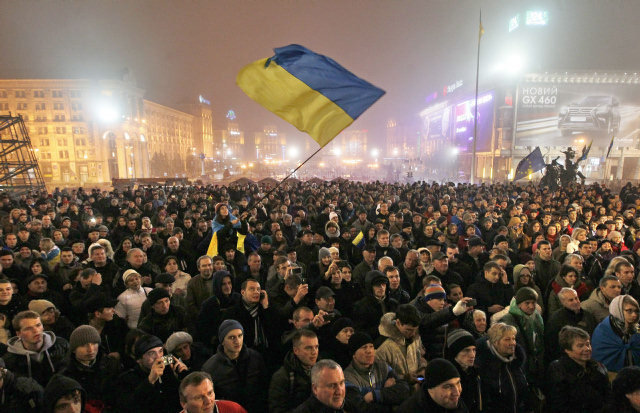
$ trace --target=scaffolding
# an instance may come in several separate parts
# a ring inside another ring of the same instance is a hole
[[[21,193],[28,191],[42,191],[46,190],[45,184],[35,155],[27,129],[21,116],[14,116],[10,115],[0,115],[0,191],[10,191]]]

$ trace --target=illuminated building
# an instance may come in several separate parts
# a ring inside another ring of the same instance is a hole
[[[276,127],[272,125],[268,125],[260,132],[256,132],[254,135],[254,142],[256,153],[256,159],[281,159],[285,158],[284,153],[287,144],[286,137],[283,133],[279,133]]]
[[[244,132],[240,129],[235,112],[236,111],[230,110],[226,114],[224,123],[225,129],[214,130],[214,145],[215,157],[224,159],[245,158],[251,157],[251,154],[246,154],[246,152]]]
[[[184,106],[188,113],[144,99],[145,91],[137,87],[131,75],[127,73],[122,80],[60,79],[0,79],[0,113],[18,115],[23,117],[46,184],[51,186],[109,184],[113,178],[129,179],[159,176],[169,173],[183,173],[194,153],[204,152],[213,155],[213,138],[210,109],[201,104]],[[152,170],[153,161],[165,157],[168,163],[157,163],[159,170]]]

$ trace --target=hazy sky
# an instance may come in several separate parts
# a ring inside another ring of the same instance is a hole
[[[526,56],[531,52],[533,56],[525,65],[530,70],[579,69],[611,69],[640,71],[640,57],[637,46],[640,35],[640,0],[479,1],[461,0],[265,0],[210,1],[166,0],[143,1],[0,0],[0,37],[3,41],[0,58],[0,77],[5,78],[95,78],[117,75],[125,66],[131,70],[148,98],[169,106],[203,95],[211,101],[218,120],[232,107],[248,134],[268,123],[275,124],[290,135],[300,133],[249,99],[235,84],[236,74],[244,64],[271,55],[274,47],[297,43],[331,57],[356,74],[387,91],[386,95],[351,127],[368,130],[377,140],[383,136],[384,123],[388,118],[411,119],[422,109],[427,95],[458,79],[470,86],[474,80],[479,11],[482,7],[484,31],[481,59],[481,88],[488,87],[495,78],[491,69],[509,47]],[[549,11],[549,26],[530,35],[519,45],[507,31],[509,17],[528,9],[545,9]]]

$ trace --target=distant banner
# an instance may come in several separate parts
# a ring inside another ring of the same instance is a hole
[[[518,94],[515,147],[563,147],[572,146],[576,148],[582,147],[592,141],[595,146],[606,150],[612,136],[616,136],[616,145],[623,147],[636,146],[640,133],[640,84],[601,84],[581,83],[577,84],[555,83],[524,83],[519,86]]]

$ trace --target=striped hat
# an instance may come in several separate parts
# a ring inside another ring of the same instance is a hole
[[[445,299],[446,295],[445,291],[441,285],[435,284],[431,284],[426,288],[424,296],[425,297],[425,301],[428,301],[434,299]]]

